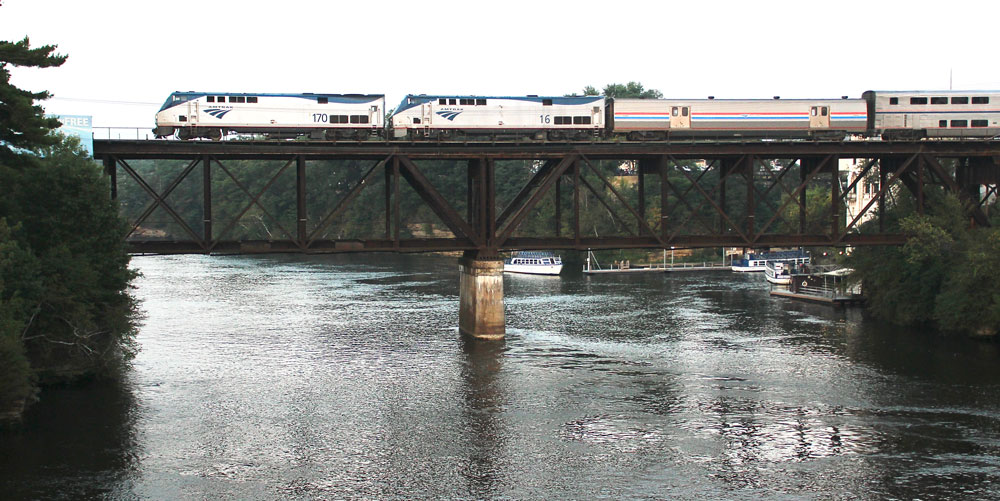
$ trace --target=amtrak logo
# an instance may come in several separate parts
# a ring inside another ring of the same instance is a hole
[[[203,110],[213,117],[221,119],[232,110],[231,109],[210,108]]]
[[[458,111],[437,111],[436,114],[451,121],[453,121],[462,112]]]

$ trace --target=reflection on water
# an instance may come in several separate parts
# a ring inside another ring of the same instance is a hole
[[[396,497],[547,498],[976,498],[1000,497],[1000,378],[998,345],[894,329],[845,311],[769,297],[762,276],[724,273],[586,277],[568,268],[561,277],[505,276],[508,334],[505,342],[485,342],[460,336],[457,330],[458,268],[453,257],[380,255],[321,257],[140,257],[134,262],[144,274],[137,285],[148,317],[139,339],[142,349],[125,384],[47,390],[22,429],[0,435],[0,492],[11,498],[392,498]]]

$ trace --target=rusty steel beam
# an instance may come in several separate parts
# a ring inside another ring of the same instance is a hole
[[[528,214],[548,191],[554,183],[556,179],[562,175],[570,165],[577,163],[577,156],[570,155],[563,158],[549,171],[543,180],[540,180],[540,185],[528,199],[511,215],[512,219],[496,239],[497,245],[502,246],[505,242],[521,224]],[[500,228],[502,222],[498,221],[495,227]]]
[[[868,158],[890,155],[903,156],[924,152],[939,157],[1000,157],[1000,141],[975,139],[958,139],[945,141],[699,141],[562,143],[517,141],[472,143],[466,142],[379,141],[349,142],[321,141],[248,141],[94,140],[94,152],[96,159],[109,155],[137,159],[181,159],[204,155],[242,159],[281,159],[299,155],[312,159],[354,158],[375,160],[397,154],[413,159],[465,159],[485,156],[500,159],[536,159],[559,158],[569,154],[581,154],[593,159],[639,158],[666,155],[687,159],[748,155],[766,158],[780,158],[833,155],[848,158]]]
[[[484,247],[486,242],[480,241],[475,231],[461,217],[456,211],[433,186],[414,163],[408,157],[399,157],[400,167],[400,174],[432,210],[452,232],[456,237],[465,238],[475,243],[477,247]]]
[[[312,246],[322,232],[326,230],[329,225],[347,209],[353,199],[358,196],[363,189],[372,184],[369,181],[374,179],[374,174],[379,166],[385,165],[388,160],[388,158],[375,162],[351,189],[338,203],[328,215],[322,219],[320,223],[309,236],[306,245],[307,248]],[[396,198],[398,201],[398,192]]]
[[[903,175],[913,162],[918,158],[919,154],[914,154],[907,159],[890,177],[887,182],[880,185],[879,190],[878,197],[873,197],[866,205],[844,229],[845,234],[853,228],[861,218],[870,208],[877,201],[882,199],[883,194],[887,192],[889,186]]]
[[[935,158],[924,155],[923,157],[926,165],[940,176],[945,183],[948,189],[954,193],[967,205],[976,224],[986,227],[990,225],[988,217],[982,211],[980,206],[975,205],[966,192],[962,190],[960,185],[948,175],[942,165]]]
[[[643,217],[633,208],[609,181],[586,157],[581,157],[584,162],[601,180],[604,184],[632,214],[637,219],[638,223],[639,232],[654,236],[663,246],[667,245],[665,241],[660,240],[655,234]],[[597,195],[596,190],[594,195]]]
[[[290,239],[295,240],[291,233],[273,216],[259,203],[261,197],[274,183],[281,174],[291,166],[295,159],[290,159],[279,169],[256,195],[251,194],[249,190],[237,179],[227,167],[216,159],[212,159],[222,169],[244,194],[251,198],[251,202],[227,225],[219,235],[220,239],[226,236],[235,226],[244,215],[255,205]],[[210,247],[215,245],[213,241]]]
[[[305,141],[214,142],[199,141],[96,141],[95,152],[111,175],[119,164],[153,200],[133,227],[133,233],[157,207],[163,207],[184,230],[191,240],[151,241],[127,240],[134,252],[193,253],[245,253],[300,252],[305,253],[466,251],[494,255],[497,251],[534,248],[587,249],[746,246],[863,245],[894,245],[905,241],[905,235],[885,234],[881,216],[891,185],[902,179],[922,212],[927,183],[941,184],[964,197],[977,224],[988,225],[979,194],[980,179],[1000,178],[1000,141],[954,141],[845,142],[823,141],[750,142],[570,143],[498,142],[486,144],[442,142],[353,141],[349,143]],[[306,206],[306,162],[323,159],[373,159],[374,165],[310,234]],[[324,231],[351,206],[377,173],[385,175],[385,238],[337,240],[320,238]],[[414,160],[455,159],[468,160],[467,187],[468,215],[460,216],[421,172]],[[454,238],[401,238],[399,177],[406,179],[423,201],[454,234]],[[211,174],[214,161],[252,201],[220,234],[213,233]],[[543,160],[543,166],[497,216],[494,162],[505,159]],[[166,199],[200,162],[203,166],[203,235],[196,235]],[[296,226],[289,232],[259,201],[292,163],[296,165]],[[580,230],[581,188],[590,190],[629,236],[584,237]],[[831,222],[819,233],[806,233],[806,187],[826,168],[830,175]],[[191,162],[160,195],[125,161],[138,158],[183,159]],[[287,161],[259,192],[252,194],[222,162],[247,158]],[[639,164],[638,207],[634,207],[614,184],[591,162],[599,160],[635,160]],[[224,240],[238,222],[255,204],[282,233],[280,238],[264,241]],[[530,212],[554,186],[557,206],[550,236],[526,237],[513,236]],[[848,193],[878,164],[880,181],[878,193],[847,226],[843,226],[842,206]],[[735,173],[745,179],[746,213],[741,220],[729,214],[728,192],[738,192],[725,181]],[[660,220],[651,226],[647,221],[646,174],[660,174]],[[842,157],[869,158],[859,175],[843,192],[835,159]],[[792,202],[799,205],[799,230],[795,235],[768,233],[778,219],[790,226],[783,212]],[[563,176],[573,176],[572,235],[563,235]],[[875,202],[880,205],[879,233],[858,235],[856,224]],[[637,221],[637,230],[604,199],[609,191]],[[959,158],[958,181],[946,171],[937,158]],[[694,173],[679,166],[680,160],[704,159],[708,166]],[[691,183],[682,191],[668,180],[671,166]],[[798,187],[790,189],[783,180],[797,163],[801,178]],[[766,207],[775,213],[762,228],[755,220],[757,209]],[[787,198],[777,209],[768,197],[777,185]],[[605,186],[594,185],[580,174],[584,163]],[[705,222],[705,206],[711,206],[721,226]],[[720,169],[716,187],[702,181],[715,168]],[[695,234],[688,228],[696,218],[708,234]],[[684,221],[674,221],[674,214],[684,205],[689,211]],[[793,159],[776,170],[770,162],[776,159]],[[768,186],[762,190],[757,187],[758,168]],[[899,167],[887,181],[885,165]],[[698,192],[696,205],[689,200],[691,192]],[[112,196],[118,180],[112,177]]]
[[[211,254],[216,255],[239,254],[297,253],[320,254],[366,252],[413,252],[478,251],[466,239],[437,238],[433,239],[385,240],[316,240],[311,247],[303,251],[297,241],[291,240],[217,241],[211,250],[204,249],[198,241],[128,241],[129,251],[138,254]],[[626,237],[622,236],[606,237],[558,238],[512,237],[498,250],[559,249],[585,251],[589,249],[658,249],[663,248],[657,239],[647,236]],[[681,248],[739,247],[745,243],[741,238],[731,235],[685,235],[671,243]],[[829,235],[768,235],[761,239],[760,245],[773,247],[830,246]],[[836,246],[900,245],[906,242],[907,235],[897,234],[846,234]]]
[[[200,240],[203,247],[207,248],[209,242],[203,238],[199,238],[195,233],[183,219],[165,200],[166,198],[194,168],[198,162],[197,158],[191,162],[179,176],[168,186],[163,195],[158,194],[124,159],[116,159],[130,177],[138,183],[142,189],[155,200],[146,210],[135,223],[133,227],[124,238],[131,236],[134,232],[149,215],[151,215],[157,206],[163,207],[168,213],[183,230],[196,240]]]
[[[808,173],[794,192],[804,197],[808,182],[822,171],[823,167],[830,163],[832,156],[828,155],[821,160],[812,171]],[[765,233],[772,225],[778,216],[792,201],[795,197],[789,197],[779,208],[769,221],[765,225],[760,233]],[[805,208],[805,203],[804,198],[799,200],[800,208]],[[833,169],[836,170],[837,166],[833,164]],[[805,216],[800,214],[800,219]]]

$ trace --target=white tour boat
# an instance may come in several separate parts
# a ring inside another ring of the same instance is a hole
[[[504,272],[511,273],[533,274],[540,275],[560,275],[563,265],[560,257],[551,252],[543,251],[518,251],[513,253],[511,257],[504,261]]]
[[[756,272],[765,271],[766,263],[771,262],[780,262],[792,266],[797,266],[810,263],[810,258],[807,252],[800,250],[784,251],[758,253],[750,253],[746,254],[739,260],[732,261],[732,271],[739,272]]]
[[[788,285],[791,281],[791,274],[792,266],[780,261],[768,261],[765,266],[765,276],[767,281],[773,284],[784,285]]]

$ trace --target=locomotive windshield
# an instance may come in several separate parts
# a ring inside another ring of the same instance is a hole
[[[169,108],[188,101],[196,99],[204,95],[203,93],[191,93],[175,92],[170,94],[162,106],[159,111],[165,110]]]

